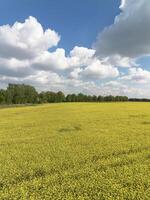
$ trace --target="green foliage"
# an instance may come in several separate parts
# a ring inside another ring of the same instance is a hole
[[[150,200],[150,194],[150,108],[149,103],[63,103],[61,104],[46,104],[36,106],[0,109],[0,149],[0,199],[5,200],[75,200],[122,200],[126,199],[131,200]]]
[[[98,96],[92,95],[94,96],[89,95],[85,95],[85,94],[80,93],[78,94],[68,94],[66,97],[66,102],[113,102],[113,101],[115,102],[120,101],[125,102],[123,101],[128,101],[128,97],[124,96],[111,96],[113,95],[105,96]]]
[[[2,89],[0,91],[0,104],[5,104],[6,100],[6,91]]]
[[[46,103],[50,103],[69,102],[93,102],[112,101],[128,101],[128,97],[124,97],[120,96],[121,97],[107,96],[106,97],[98,96],[98,97],[94,95],[95,96],[86,95],[81,93],[77,94],[68,94],[66,97],[63,92],[59,91],[60,92],[53,92],[49,91],[38,93],[34,87],[29,85],[21,84],[9,84],[6,90],[0,90],[0,104],[27,104]]]
[[[20,104],[33,103],[37,103],[38,97],[38,93],[36,91],[34,87],[28,85],[20,84],[9,84],[7,89],[5,93],[6,93],[6,103],[9,104]]]

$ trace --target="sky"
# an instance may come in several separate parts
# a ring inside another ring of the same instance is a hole
[[[65,94],[82,92],[87,94],[106,95],[126,95],[130,97],[135,97],[150,98],[150,30],[150,1],[146,0],[78,0],[21,0],[0,0],[0,88],[6,88],[8,83],[23,83],[35,86],[38,91],[47,90],[57,91],[62,90]]]

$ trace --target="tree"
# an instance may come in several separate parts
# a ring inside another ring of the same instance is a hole
[[[72,98],[70,94],[69,93],[66,97],[66,102],[71,102]]]
[[[80,102],[84,102],[85,96],[84,94],[80,93],[78,95],[78,101]]]
[[[65,96],[63,92],[60,91],[56,93],[56,102],[64,102],[65,100]]]
[[[135,99],[137,98],[128,99],[128,97],[124,96],[115,96],[109,95],[104,97],[100,95],[99,96],[93,95],[94,96],[89,95],[86,95],[82,93],[76,94],[68,94],[66,97],[62,91],[54,92],[50,91],[46,91],[38,93],[34,87],[29,85],[21,84],[9,84],[6,90],[2,89],[0,91],[0,104],[19,104],[38,103],[46,103],[65,102],[100,102],[107,101],[105,102],[118,101],[150,101],[149,99]]]
[[[97,99],[98,102],[103,102],[104,101],[104,97],[100,95],[99,95]]]
[[[111,95],[107,96],[105,96],[104,99],[104,101],[109,102],[115,101],[115,97]]]
[[[6,91],[2,89],[0,91],[0,104],[5,104],[6,102]]]
[[[38,94],[33,86],[26,85],[22,84],[9,84],[6,91],[6,102],[9,104],[18,104],[33,103],[37,103],[38,98]]]
[[[95,102],[97,101],[97,96],[95,95],[93,96],[92,97],[92,101]]]

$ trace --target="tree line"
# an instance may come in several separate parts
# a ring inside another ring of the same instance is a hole
[[[67,102],[116,102],[123,101],[121,102],[128,101],[134,101],[138,100],[139,102],[139,99],[128,99],[128,97],[126,96],[114,96],[110,95],[108,96],[104,96],[98,95],[100,96],[92,95],[86,95],[82,93],[76,94],[71,94],[65,95],[63,92],[59,91],[60,92],[45,91],[38,93],[34,87],[29,85],[21,84],[9,84],[6,90],[2,89],[0,91],[0,104],[28,104],[47,103]]]

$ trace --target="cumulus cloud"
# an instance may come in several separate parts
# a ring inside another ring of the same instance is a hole
[[[0,26],[0,82],[2,86],[11,83],[25,83],[33,85],[40,90],[62,90],[66,92],[72,92],[74,91],[79,92],[92,93],[96,92],[99,88],[94,82],[94,81],[107,78],[113,78],[119,74],[118,70],[107,60],[102,61],[98,60],[95,56],[95,50],[84,47],[75,46],[67,56],[64,48],[57,48],[53,51],[49,51],[50,48],[57,46],[60,39],[60,37],[56,31],[50,29],[44,30],[41,24],[34,17],[30,17],[23,22],[24,23],[16,22],[11,26],[7,25]]]
[[[144,0],[137,0],[139,1],[131,0],[122,0],[120,6],[120,13],[115,19],[113,24],[103,30],[98,36],[96,41],[93,46],[96,51],[95,54],[99,59],[103,63],[108,65],[115,66],[119,69],[121,67],[125,67],[130,68],[126,71],[122,70],[119,76],[114,81],[110,81],[102,83],[103,89],[108,92],[109,90],[113,94],[119,94],[138,97],[150,97],[149,92],[150,75],[150,71],[143,68],[136,63],[137,59],[143,56],[150,56],[150,42],[149,38],[150,32],[150,1]]]
[[[107,64],[107,65],[101,63],[101,61],[97,59],[95,59],[90,65],[86,67],[82,73],[82,75],[86,77],[86,78],[93,79],[101,79],[116,77],[120,74],[119,73],[118,69],[112,66]]]
[[[22,59],[29,59],[34,57],[41,52],[50,48],[57,45],[60,39],[60,37],[54,30],[48,29],[44,31],[41,25],[37,20],[37,19],[33,17],[29,17],[29,18],[25,20],[26,21],[22,23],[18,22],[15,22],[12,26],[8,25],[4,25],[0,27],[0,55],[1,57],[10,58],[15,57],[13,58]]]
[[[139,1],[131,0],[122,0],[121,7],[120,5],[121,13],[115,19],[114,24],[110,26],[105,28],[99,35],[97,40],[95,44],[96,54],[100,57],[105,57],[115,55],[119,55],[122,57],[136,58],[145,55],[150,55],[150,41],[149,37],[150,33],[150,1],[146,0],[137,0]]]
[[[95,58],[93,58],[95,51],[96,50],[85,48],[86,47],[81,47],[75,46],[71,51],[69,55],[66,55],[65,50],[61,48],[57,48],[56,51],[53,52],[45,51],[35,58],[32,63],[32,67],[33,67],[36,69],[40,69],[48,71],[50,70],[55,71],[61,70],[60,71],[69,69],[70,70],[74,70],[74,68],[85,67],[91,63],[91,61]]]
[[[79,47],[77,46],[73,48],[68,56],[65,55],[65,50],[63,49],[56,49],[56,51],[55,52],[51,52],[45,51],[40,55],[33,61],[32,66],[36,69],[49,71],[53,71],[58,73],[63,71],[65,70],[70,71],[70,73],[69,77],[72,78],[76,78],[76,79],[85,77],[91,79],[101,79],[115,77],[119,75],[118,69],[112,66],[108,60],[104,60],[103,62],[94,57],[95,51],[96,50],[86,48],[84,47]]]
[[[90,63],[94,56],[95,52],[95,50],[93,49],[87,49],[89,48],[75,46],[71,52],[70,53],[70,58],[69,63],[71,66],[82,67],[86,66]]]
[[[34,17],[30,17],[23,22],[15,22],[12,26],[8,25],[0,26],[0,83],[2,87],[9,83],[25,83],[33,85],[39,90],[61,90],[66,93],[81,92],[88,94],[106,95],[110,94],[117,95],[133,95],[135,96],[146,95],[148,90],[148,86],[143,87],[146,83],[150,83],[150,72],[141,68],[140,66],[136,64],[136,56],[148,55],[145,50],[147,48],[147,53],[150,45],[145,35],[144,42],[142,43],[143,38],[141,36],[144,32],[145,29],[140,31],[138,26],[141,26],[141,21],[146,15],[142,14],[142,18],[136,22],[135,17],[140,14],[141,6],[144,10],[147,3],[143,0],[133,4],[136,6],[131,6],[134,0],[123,0],[120,6],[121,14],[117,16],[113,25],[105,29],[100,35],[95,45],[96,49],[76,46],[66,55],[65,49],[57,47],[58,43],[60,40],[60,35],[54,30],[50,29],[44,30],[41,24]],[[134,34],[132,25],[134,26],[134,20],[137,34],[138,35],[133,42]],[[129,73],[120,73],[120,70],[125,70],[119,67],[125,67],[128,69],[124,69]],[[56,50],[49,49],[56,46]],[[139,42],[137,45],[136,42],[139,36]],[[131,17],[131,21],[128,21],[129,17]],[[127,33],[129,30],[130,38]],[[146,10],[148,18],[149,14]],[[134,83],[131,87],[130,83]],[[145,28],[144,23],[142,28]],[[138,83],[138,88],[135,84]],[[119,36],[121,32],[122,37]],[[147,47],[145,45],[147,41]],[[138,50],[141,53],[137,53]]]
[[[34,70],[31,68],[30,63],[28,60],[24,60],[24,61],[16,59],[17,58],[9,58],[11,59],[1,58],[0,56],[0,74],[3,75],[13,77],[24,77],[30,75],[32,73],[34,73]]]
[[[130,85],[128,81],[124,82],[121,82],[123,81],[119,79],[115,81],[109,81],[105,83],[102,83],[100,86],[100,91],[103,93],[101,94],[108,95],[108,94],[117,95],[115,96],[119,95],[131,97],[142,98],[150,98],[149,89],[149,87],[144,87],[146,86],[142,87],[142,86],[140,87],[136,85]]]
[[[122,9],[125,7],[127,1],[125,0],[121,0],[121,3],[119,8]]]
[[[42,53],[37,57],[33,60],[32,67],[36,68],[34,69],[39,69],[48,71],[52,70],[54,71],[67,69],[69,67],[68,62],[68,60],[66,56],[65,55],[65,50],[63,49],[55,49],[57,50],[53,52],[45,51]]]
[[[127,68],[131,67],[138,66],[138,65],[135,60],[136,59],[134,59],[127,57],[122,57],[119,55],[115,55],[113,56],[109,56],[102,59],[104,63],[109,64],[111,64],[113,66]]]
[[[78,79],[80,77],[81,73],[83,70],[82,68],[76,68],[72,71],[71,72],[69,75],[70,78],[73,79]]]
[[[142,69],[143,68],[130,68],[128,74],[122,77],[121,79],[124,80],[130,81],[138,83],[150,83],[150,71]]]
[[[68,56],[66,56],[65,50],[61,48],[55,49],[57,50],[53,52],[45,51],[34,59],[33,62],[33,67],[40,69],[47,70],[47,71],[52,70],[59,70],[72,69],[74,68],[87,66],[93,59],[94,53],[95,55],[95,50],[86,48],[84,47],[79,47],[77,46],[73,48]]]

